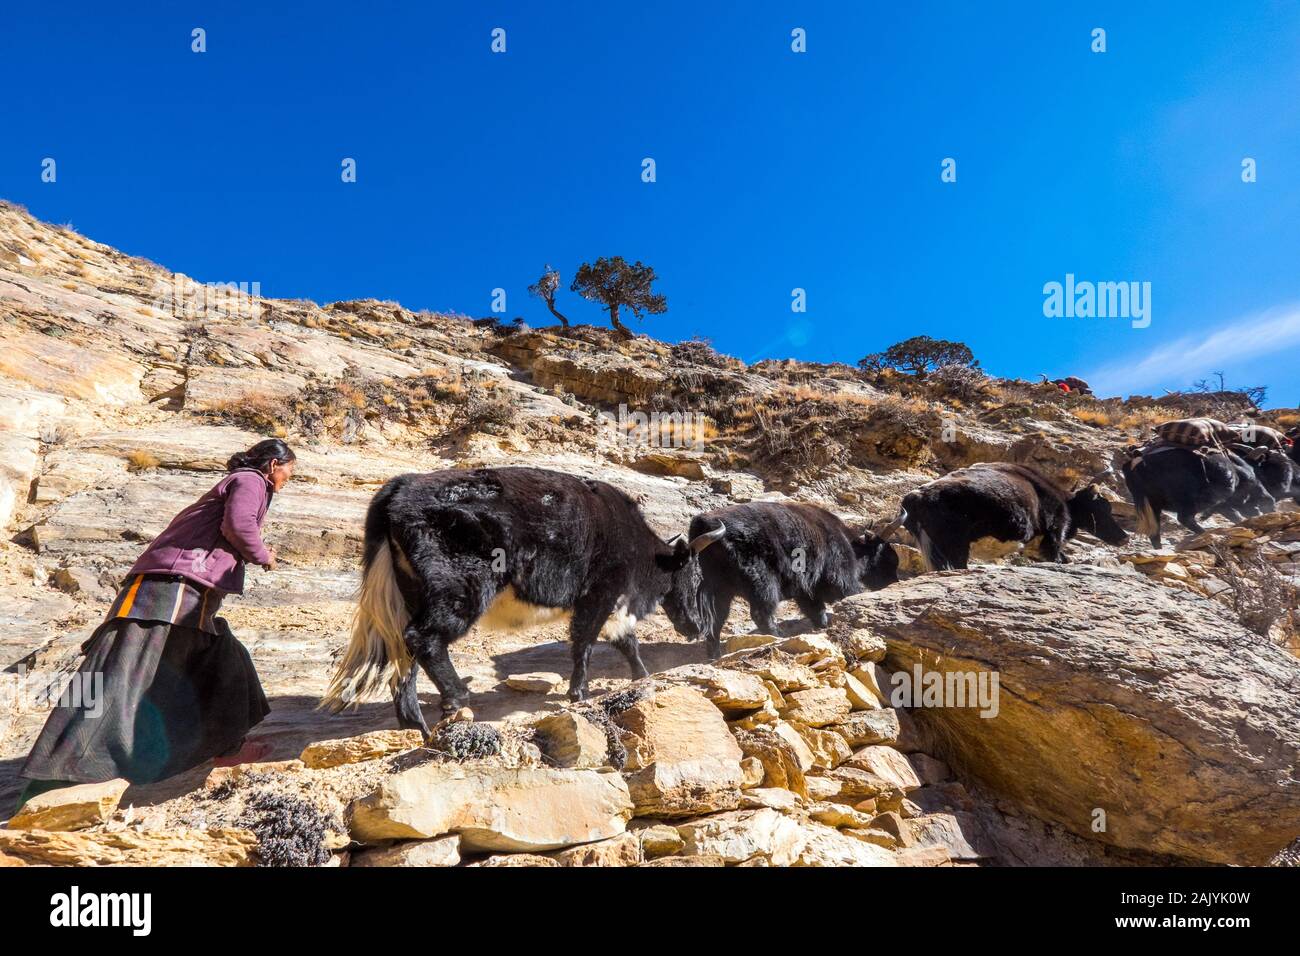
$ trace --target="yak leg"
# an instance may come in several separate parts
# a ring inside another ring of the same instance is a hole
[[[602,628],[614,610],[615,600],[611,598],[579,602],[575,607],[570,624],[570,635],[573,666],[567,698],[575,702],[583,700],[588,696],[588,668],[591,652]]]
[[[969,565],[970,539],[962,537],[930,539],[931,557],[935,570],[967,569]]]
[[[1177,512],[1177,520],[1182,526],[1197,534],[1203,533],[1204,529],[1197,521],[1194,511],[1189,509],[1185,510],[1181,510]]]
[[[731,592],[719,591],[713,595],[712,621],[710,629],[706,634],[706,652],[709,660],[716,661],[722,656],[720,636],[728,619],[734,596]]]
[[[609,639],[609,643],[621,652],[627,661],[635,679],[647,677],[649,673],[642,660],[639,653],[639,644],[634,630],[629,630],[621,634]]]
[[[1040,546],[1040,550],[1043,556],[1048,562],[1059,563],[1070,563],[1064,552],[1067,535],[1067,527],[1063,524],[1058,527],[1048,528],[1043,536]]]
[[[430,731],[421,711],[418,697],[417,682],[419,670],[414,666],[410,666],[406,675],[399,683],[394,699],[399,727],[403,729],[419,729],[427,739]]]
[[[412,658],[435,684],[441,696],[441,708],[444,715],[450,715],[465,705],[469,695],[468,687],[456,672],[448,652],[448,645],[468,631],[474,617],[467,621],[455,614],[444,604],[430,604],[427,610],[409,625],[405,632],[405,642]]]
[[[813,625],[815,630],[825,630],[829,624],[829,615],[825,603],[813,597],[798,597],[796,602],[802,612]]]
[[[759,633],[781,636],[776,619],[776,615],[779,602],[779,594],[774,587],[762,582],[751,582],[750,592],[747,598],[750,607],[751,617]]]

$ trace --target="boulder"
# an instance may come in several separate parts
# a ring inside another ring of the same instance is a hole
[[[507,676],[504,682],[510,689],[522,692],[544,694],[552,694],[564,688],[567,684],[566,679],[557,673],[545,672],[534,672]]]
[[[570,711],[560,711],[546,716],[535,724],[536,734],[535,740],[544,755],[558,766],[568,768],[595,768],[607,765],[609,742],[603,729],[581,715]]]
[[[306,768],[321,769],[366,761],[421,747],[424,742],[422,732],[412,729],[404,730],[389,729],[370,732],[352,737],[314,742],[304,749],[299,758]]]
[[[883,743],[892,744],[899,740],[900,732],[900,712],[890,708],[854,712],[840,722],[829,725],[824,729],[840,734],[852,748],[866,745]]]
[[[726,713],[752,711],[765,705],[771,700],[768,690],[760,677],[750,673],[703,664],[689,664],[656,674],[656,681],[686,684],[699,691],[716,707]]]
[[[23,806],[5,825],[10,829],[19,829],[53,831],[67,831],[84,829],[107,821],[118,806],[121,797],[130,784],[122,778],[105,782],[78,785],[45,792],[31,798]]]
[[[775,866],[788,866],[796,861],[805,840],[800,826],[795,820],[769,808],[721,813],[689,821],[678,826],[678,831],[685,843],[684,855],[718,855],[728,864],[739,864],[758,856]]]
[[[125,829],[116,831],[94,830],[63,832],[0,829],[0,855],[8,855],[31,865],[90,867],[95,866],[250,866],[254,864],[257,838],[251,831],[231,828],[218,828],[206,830],[168,830],[140,831]]]
[[[699,692],[681,686],[664,689],[638,701],[615,716],[614,721],[627,732],[623,741],[628,753],[624,772],[638,815],[681,816],[736,806],[744,776],[739,760],[745,756],[718,709]]]
[[[842,735],[831,730],[826,730],[795,724],[794,727],[812,754],[812,767],[819,769],[830,769],[839,765],[852,756],[853,751]]]
[[[906,845],[921,847],[939,846],[945,850],[951,859],[971,861],[992,857],[995,853],[974,815],[970,813],[934,813],[903,821],[911,838]]]
[[[1019,803],[1032,814],[1092,841],[1215,863],[1263,864],[1300,830],[1300,661],[1239,625],[1228,611],[1213,601],[1151,583],[1135,573],[1080,565],[1027,567],[992,566],[917,579],[839,603],[836,613],[855,627],[871,628],[888,640],[890,666],[910,673],[915,666],[944,673],[985,673],[995,661],[1000,689],[995,718],[980,718],[980,707],[920,707],[911,712],[917,722],[938,729],[943,748],[936,750],[959,774]],[[1105,812],[1105,829],[1093,829],[1098,810]]]
[[[794,691],[784,695],[786,704],[785,708],[780,708],[781,714],[785,719],[812,727],[819,727],[842,722],[850,713],[852,708],[849,698],[843,689],[836,687],[820,687],[807,690]]]
[[[897,789],[907,792],[921,786],[921,781],[907,757],[894,748],[883,745],[871,745],[857,750],[844,762],[844,766],[869,773],[877,780],[880,792]]]
[[[618,773],[532,767],[510,768],[487,762],[468,764],[432,761],[387,777],[375,791],[351,804],[352,838],[371,843],[393,839],[425,839],[449,833],[460,833],[463,851],[546,851],[612,837],[623,832],[634,807],[626,784]]]
[[[913,753],[909,759],[917,776],[923,784],[929,785],[942,783],[950,779],[951,774],[947,764],[924,753]]]
[[[581,845],[557,852],[552,856],[564,866],[585,866],[620,867],[635,866],[643,862],[641,835],[628,832],[609,839]]]
[[[899,864],[889,850],[866,840],[847,835],[831,827],[817,824],[805,824],[801,829],[802,842],[793,865],[800,867],[893,867]]]
[[[685,844],[676,827],[659,822],[652,822],[648,825],[631,831],[639,837],[643,857],[648,858],[678,854],[683,849]]]
[[[349,865],[367,867],[451,867],[460,864],[460,838],[456,835],[429,840],[407,841],[399,842],[387,847],[370,848],[351,854]]]

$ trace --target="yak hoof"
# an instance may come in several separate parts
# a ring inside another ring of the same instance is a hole
[[[466,705],[465,698],[451,698],[442,700],[441,707],[443,719],[438,726],[453,722],[473,721],[473,713]]]

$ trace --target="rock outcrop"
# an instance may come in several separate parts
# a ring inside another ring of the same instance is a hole
[[[845,626],[873,629],[888,640],[887,667],[905,674],[998,675],[996,715],[976,706],[924,706],[911,711],[917,722],[934,730],[946,760],[963,775],[1086,838],[1123,847],[1218,863],[1263,864],[1300,833],[1300,662],[1274,644],[1240,627],[1217,603],[1150,584],[1133,573],[1082,566],[981,567],[967,572],[932,575],[844,602],[836,609]]]

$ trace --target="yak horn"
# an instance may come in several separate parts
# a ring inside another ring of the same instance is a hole
[[[725,524],[720,522],[716,529],[703,533],[690,540],[689,546],[693,552],[698,554],[715,542],[721,539],[726,534],[726,528]]]
[[[880,538],[887,540],[900,528],[906,519],[907,514],[905,509],[901,509],[896,518],[877,533]]]

